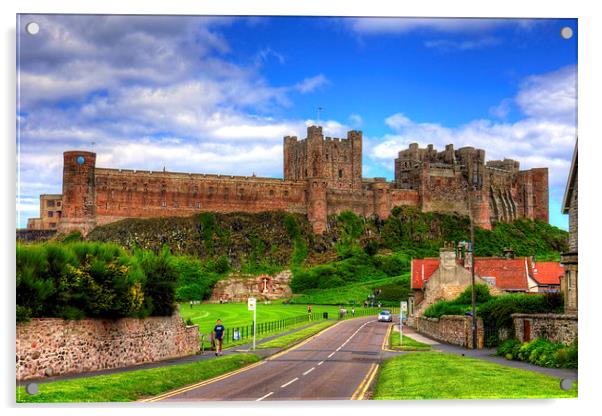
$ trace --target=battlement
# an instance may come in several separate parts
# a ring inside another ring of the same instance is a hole
[[[192,215],[199,212],[256,212],[278,210],[306,214],[316,234],[324,232],[328,226],[327,216],[349,210],[364,216],[376,215],[383,219],[387,218],[392,208],[405,205],[415,207],[424,212],[441,212],[472,216],[476,225],[486,228],[499,221],[511,221],[517,218],[548,220],[548,168],[536,168],[520,172],[520,162],[510,159],[485,161],[485,150],[468,146],[457,149],[450,143],[440,152],[431,144],[421,149],[416,142],[400,151],[395,161],[395,180],[392,184],[384,178],[362,178],[362,131],[348,131],[346,138],[324,136],[322,126],[308,126],[306,138],[299,140],[297,136],[284,136],[283,141],[284,179],[250,176],[107,168],[96,167],[96,153],[80,151],[64,151],[63,193],[59,195],[41,195],[41,204],[51,207],[52,215],[48,212],[41,217],[60,218],[57,227],[60,232],[81,231],[84,235],[97,225],[134,217],[142,218]],[[31,219],[31,228],[44,225],[40,219]]]

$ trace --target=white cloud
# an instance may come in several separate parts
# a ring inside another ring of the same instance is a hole
[[[500,45],[503,41],[498,37],[488,36],[483,38],[475,39],[461,40],[441,39],[425,41],[424,44],[427,48],[434,48],[445,52],[454,51],[462,51],[480,49],[487,47]]]
[[[490,19],[484,18],[480,19],[466,18],[414,18],[379,17],[375,18],[352,18],[347,21],[352,30],[357,33],[365,35],[384,34],[403,34],[415,31],[432,31],[446,33],[471,33],[488,31],[501,26],[514,25],[521,27],[528,27],[533,21],[521,19]]]
[[[363,123],[363,118],[358,114],[351,114],[349,117],[350,125],[355,128],[359,128]]]
[[[512,107],[513,100],[505,98],[497,106],[494,106],[489,109],[489,114],[497,118],[504,119],[505,119],[511,110],[511,105]]]
[[[318,88],[325,85],[329,83],[328,79],[322,74],[320,74],[313,77],[307,78],[301,82],[295,85],[295,89],[299,91],[299,92],[303,94],[307,93],[312,92]]]

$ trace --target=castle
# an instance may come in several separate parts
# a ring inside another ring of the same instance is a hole
[[[349,131],[346,139],[324,137],[321,126],[309,126],[305,140],[288,136],[284,138],[284,179],[254,177],[102,168],[96,166],[96,153],[81,151],[64,152],[62,208],[57,222],[52,222],[60,232],[80,231],[85,235],[96,226],[132,217],[145,218],[171,216],[189,216],[199,212],[254,212],[278,210],[306,214],[316,233],[323,233],[327,228],[327,216],[349,210],[363,216],[376,216],[386,220],[392,208],[399,206],[413,206],[425,212],[433,211],[466,215],[471,213],[476,225],[488,229],[495,222],[526,218],[548,221],[548,169],[542,168],[519,171],[519,162],[507,159],[485,162],[485,150],[466,147],[455,150],[451,144],[439,153],[430,145],[424,150],[413,143],[395,159],[395,181],[389,183],[383,178],[362,178],[362,131]],[[31,226],[49,223],[31,218]]]

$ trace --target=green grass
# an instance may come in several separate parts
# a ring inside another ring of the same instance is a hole
[[[336,323],[338,321],[331,320],[323,321],[317,324],[305,329],[280,337],[257,346],[257,348],[287,348],[306,338],[311,336]]]
[[[305,290],[303,295],[294,298],[290,301],[296,304],[313,304],[328,305],[351,304],[353,300],[356,306],[362,306],[368,295],[372,293],[375,288],[384,285],[390,284],[393,278],[388,277],[379,279],[372,280],[346,285],[339,287],[327,289],[311,289]]]
[[[189,304],[183,303],[180,306],[180,314],[185,321],[189,317],[194,324],[198,324],[200,333],[207,334],[212,332],[218,318],[222,320],[222,324],[226,327],[234,328],[252,324],[253,316],[253,311],[248,311],[246,303],[216,304],[203,304],[195,305],[191,309]],[[258,302],[257,307],[257,323],[270,322],[292,317],[307,315],[307,304],[290,304],[274,303],[266,305],[262,303]],[[329,305],[325,306],[312,304],[312,312],[321,314],[328,311],[330,318],[338,315],[338,306]]]
[[[417,341],[407,336],[403,335],[403,342],[400,346],[400,333],[392,330],[389,339],[389,344],[391,349],[395,350],[404,351],[424,351],[431,350],[431,346]]]
[[[380,400],[448,399],[483,399],[506,398],[554,398],[577,397],[577,386],[568,392],[560,389],[560,379],[538,373],[506,366],[482,360],[437,352],[407,353],[387,360],[383,364],[372,398]]]
[[[258,356],[253,354],[235,354],[189,364],[167,366],[150,369],[61,381],[39,384],[39,392],[34,395],[28,395],[23,387],[17,388],[16,395],[18,403],[49,402],[124,402],[133,401],[160,394],[164,392],[218,376],[261,360]]]

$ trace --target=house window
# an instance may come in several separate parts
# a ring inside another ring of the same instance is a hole
[[[53,211],[48,211],[47,214],[48,217],[53,217]]]
[[[55,205],[55,201],[51,200],[48,200],[47,203],[47,207],[54,207]]]

